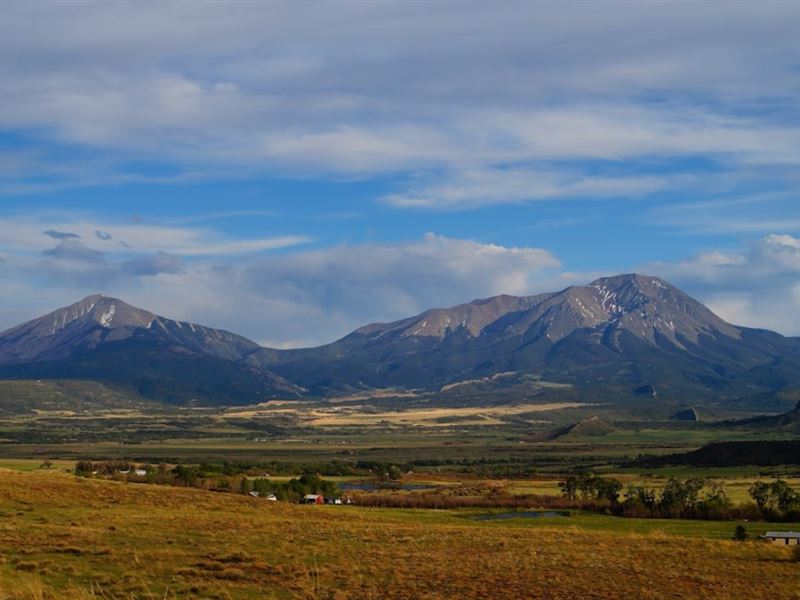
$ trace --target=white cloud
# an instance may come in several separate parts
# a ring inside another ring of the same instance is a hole
[[[800,136],[793,100],[800,92],[794,59],[798,48],[796,28],[800,7],[793,3],[734,3],[721,13],[702,4],[598,2],[575,11],[571,4],[438,2],[435,9],[404,2],[365,3],[357,1],[307,7],[293,3],[242,3],[235,6],[173,2],[142,4],[86,2],[77,7],[59,2],[16,3],[6,8],[0,27],[0,51],[16,58],[1,65],[0,129],[37,132],[38,141],[94,149],[95,154],[57,169],[65,156],[0,154],[0,194],[31,193],[64,187],[153,178],[146,173],[120,169],[121,164],[142,158],[172,163],[176,172],[161,180],[276,173],[372,176],[389,172],[427,172],[432,190],[412,186],[396,193],[396,205],[439,206],[423,193],[453,184],[473,190],[450,195],[450,208],[488,203],[473,181],[455,182],[457,175],[508,169],[547,172],[547,161],[569,161],[575,177],[547,181],[541,194],[559,197],[623,194],[647,193],[658,173],[614,174],[614,164],[590,171],[580,162],[702,156],[727,173],[797,165]],[[524,192],[504,192],[513,202]],[[45,183],[36,178],[42,171],[51,175]]]
[[[50,256],[19,250],[0,263],[0,291],[7,300],[0,311],[0,329],[77,300],[92,292],[107,293],[166,316],[228,329],[275,347],[314,345],[329,342],[368,322],[400,319],[433,307],[447,306],[504,293],[520,295],[557,290],[572,284],[583,284],[605,273],[568,272],[553,253],[537,247],[511,247],[431,234],[408,242],[347,245],[263,255],[246,254],[233,260],[224,256],[179,257],[162,251],[138,251],[126,256],[90,249],[74,237],[56,241],[41,235],[42,227],[37,228],[38,235],[49,243]],[[800,239],[786,234],[770,234],[740,249],[710,250],[679,262],[631,266],[627,269],[661,275],[705,303],[724,318],[739,325],[768,328],[787,334],[800,334]],[[64,231],[84,231],[65,221]],[[87,220],[87,227],[98,226]]]
[[[279,249],[309,243],[313,239],[304,235],[281,235],[252,239],[238,239],[223,235],[211,228],[188,225],[165,225],[141,223],[124,223],[83,218],[79,216],[54,214],[49,216],[35,217],[14,217],[0,218],[0,248],[10,253],[33,252],[43,252],[51,249],[53,240],[83,240],[82,247],[91,251],[114,252],[122,254],[165,252],[172,255],[187,257],[211,257],[230,256]],[[102,236],[95,234],[99,231],[103,232]]]
[[[527,169],[518,167],[509,169],[475,169],[450,172],[437,176],[419,186],[412,185],[410,190],[404,193],[387,195],[382,199],[389,204],[405,207],[463,208],[485,205],[576,197],[590,198],[637,197],[664,188],[669,180],[664,177],[591,177],[573,170],[561,169]]]
[[[734,323],[747,326],[770,329],[789,335],[800,335],[800,239],[786,234],[769,234],[753,242],[746,248],[733,251],[709,251],[675,263],[659,263],[643,266],[644,270],[659,274],[698,297],[723,318]]]
[[[16,299],[27,298],[29,318],[75,300],[93,291],[101,291],[170,317],[226,328],[264,343],[280,346],[328,343],[369,321],[399,319],[434,306],[444,306],[502,293],[525,294],[560,286],[558,259],[546,250],[528,247],[516,248],[427,234],[422,240],[392,244],[343,245],[323,250],[308,250],[229,261],[209,260],[178,262],[164,254],[108,265],[83,262],[54,265],[29,264],[25,271],[49,279],[46,290],[23,278],[20,270],[5,270],[5,282],[17,286]],[[17,317],[21,308],[12,302],[2,310]],[[2,312],[0,319],[5,326],[15,325]],[[113,267],[113,278],[107,271]]]

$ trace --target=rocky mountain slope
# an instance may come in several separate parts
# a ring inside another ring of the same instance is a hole
[[[434,309],[401,321],[365,326],[333,344],[318,348],[288,351],[257,350],[247,360],[273,370],[302,385],[319,391],[345,387],[429,387],[506,372],[532,373],[548,380],[575,384],[587,388],[605,387],[627,392],[651,385],[653,394],[638,397],[643,402],[661,397],[676,400],[685,395],[723,398],[787,386],[800,379],[800,342],[770,332],[737,327],[723,321],[705,306],[659,278],[632,274],[598,279],[586,286],[570,287],[559,292],[525,297],[500,296],[444,309]]]
[[[400,321],[368,325],[333,343],[313,349],[271,350],[232,333],[167,319],[104,296],[93,296],[0,334],[0,378],[79,378],[114,383],[161,401],[226,404],[255,402],[273,397],[323,395],[374,388],[420,388],[432,391],[463,389],[457,382],[480,382],[481,391],[496,385],[499,394],[512,392],[509,382],[539,381],[569,384],[570,393],[589,399],[652,403],[738,402],[800,385],[800,341],[771,332],[738,327],[725,322],[696,300],[659,278],[632,274],[598,279],[586,286],[570,287],[559,292],[522,297],[499,296],[443,309],[434,309]],[[562,387],[537,385],[555,395]]]
[[[303,390],[266,369],[245,364],[242,360],[259,347],[256,343],[228,332],[164,318],[109,297],[95,295],[18,326],[0,334],[0,377],[57,379],[64,378],[82,378],[114,383],[129,388],[143,396],[176,403],[213,403],[224,404],[263,400],[275,396],[300,396]]]

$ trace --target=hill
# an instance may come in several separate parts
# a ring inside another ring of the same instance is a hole
[[[739,427],[754,430],[761,430],[773,432],[784,432],[794,434],[800,434],[800,402],[798,402],[795,408],[785,413],[772,416],[762,416],[730,422],[723,424],[728,427]]]
[[[35,412],[46,412],[50,413],[65,412],[70,413],[74,411],[83,412],[96,410],[123,409],[131,408],[138,403],[143,404],[137,395],[122,392],[97,382],[76,379],[62,380],[0,380],[0,414],[12,415],[27,414]]]
[[[573,515],[567,528],[549,518],[490,522],[473,520],[463,511],[382,510],[355,506],[299,506],[231,493],[218,493],[197,489],[85,479],[50,471],[21,473],[0,469],[0,507],[6,526],[0,539],[0,596],[15,600],[126,598],[223,598],[237,600],[253,598],[375,598],[552,599],[642,597],[653,598],[789,598],[797,595],[800,573],[786,549],[769,544],[734,544],[729,541],[733,523],[654,521]]]
[[[735,441],[733,442],[721,442],[709,444],[691,452],[654,457],[645,457],[636,461],[633,465],[648,467],[658,467],[670,465],[682,465],[698,467],[774,466],[787,465],[800,465],[800,441]]]
[[[577,437],[600,437],[617,431],[617,427],[597,416],[593,416],[550,431],[537,432],[528,436],[525,440],[536,442],[562,440],[570,440]]]

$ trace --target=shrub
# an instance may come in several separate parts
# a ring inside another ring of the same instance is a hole
[[[749,536],[744,526],[742,525],[737,525],[733,534],[732,539],[736,541],[743,541],[747,540]]]

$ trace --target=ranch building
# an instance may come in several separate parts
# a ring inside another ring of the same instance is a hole
[[[775,544],[788,545],[800,545],[800,532],[786,531],[768,531],[761,537]]]

